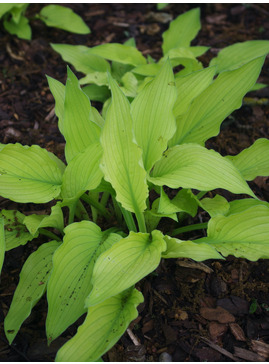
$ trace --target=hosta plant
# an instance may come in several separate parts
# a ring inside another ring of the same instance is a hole
[[[39,13],[35,15],[35,18],[40,20],[50,27],[54,27],[75,33],[82,34],[86,34],[90,33],[90,30],[81,17],[76,14],[70,8],[58,5],[50,4],[51,5],[44,6]],[[26,10],[30,4],[28,3],[0,3],[0,18],[6,31],[17,36],[22,39],[30,40],[32,36],[31,27],[29,23],[29,20],[25,15]]]
[[[178,16],[170,23],[168,28],[162,35],[163,40],[162,47],[163,56],[157,61],[149,56],[146,59],[141,52],[137,49],[133,38],[129,39],[125,44],[113,43],[103,44],[92,47],[87,47],[83,45],[52,44],[53,49],[59,53],[65,61],[73,65],[77,71],[84,73],[86,76],[80,79],[80,84],[86,86],[82,89],[92,100],[104,102],[105,100],[109,99],[111,94],[107,77],[107,70],[111,73],[112,77],[116,80],[124,93],[131,101],[144,86],[148,82],[158,73],[165,62],[169,58],[172,66],[177,70],[177,75],[183,76],[199,70],[203,69],[203,65],[197,58],[205,53],[210,48],[205,46],[192,46],[191,43],[195,38],[201,27],[200,18],[200,8],[194,8]],[[257,41],[248,41],[232,45],[225,48],[216,57],[212,59],[211,64],[216,65],[215,70],[215,74],[228,70],[234,69],[243,64],[257,57],[269,52],[269,41],[261,40]],[[256,89],[264,86],[262,85],[255,85]],[[180,71],[178,65],[182,68]]]
[[[104,120],[80,87],[77,78],[69,69],[66,85],[48,77],[49,85],[56,102],[55,111],[59,120],[59,128],[66,141],[65,152],[66,165],[51,153],[36,145],[2,144],[0,154],[0,194],[5,198],[21,203],[45,203],[55,200],[48,215],[31,214],[27,216],[16,210],[2,210],[0,221],[0,265],[5,251],[30,242],[42,233],[48,240],[29,256],[22,269],[19,282],[4,324],[7,340],[11,343],[33,307],[46,292],[48,307],[46,331],[49,344],[86,313],[85,320],[71,339],[61,347],[55,361],[98,361],[118,340],[137,315],[137,307],[143,300],[142,294],[134,285],[158,267],[161,259],[186,257],[198,261],[209,259],[224,259],[228,255],[254,260],[269,257],[269,203],[258,199],[247,183],[256,177],[269,175],[269,139],[260,139],[236,156],[224,156],[205,147],[206,140],[218,134],[223,120],[234,110],[241,106],[243,97],[254,85],[260,73],[265,56],[261,56],[216,76],[216,65],[182,76],[174,76],[169,59],[164,63],[156,76],[134,97],[131,104],[111,75],[106,73],[112,97]],[[196,217],[198,209],[207,212],[204,222],[186,226],[186,217]],[[162,218],[175,220],[178,226],[175,230],[162,231],[159,223]],[[199,238],[193,240],[182,240],[181,232],[196,230]],[[230,191],[230,202],[214,189]],[[206,229],[206,236],[202,233],[201,228]],[[68,211],[67,218],[62,217]]]

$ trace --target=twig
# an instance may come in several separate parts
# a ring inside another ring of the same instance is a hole
[[[168,306],[169,305],[167,301],[166,302],[165,298],[163,298],[154,288],[153,290],[154,294]]]
[[[140,344],[140,343],[136,337],[131,330],[131,328],[130,330],[128,327],[127,332],[130,338],[135,346],[139,346]]]
[[[200,337],[202,341],[206,343],[209,346],[215,350],[219,352],[225,356],[229,357],[231,359],[236,362],[240,361],[239,359],[225,349],[220,347],[220,346],[212,342],[206,338],[202,337]]]

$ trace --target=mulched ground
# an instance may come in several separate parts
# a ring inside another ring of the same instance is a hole
[[[266,361],[269,357],[269,263],[264,260],[254,262],[228,257],[226,261],[207,261],[203,264],[184,259],[178,260],[174,259],[162,261],[158,269],[137,285],[146,299],[139,307],[139,316],[120,340],[104,357],[105,361]],[[35,20],[31,22],[33,34],[32,42],[19,40],[0,29],[0,142],[7,143],[37,144],[63,158],[64,140],[57,128],[57,120],[53,113],[54,101],[47,84],[45,73],[65,83],[66,65],[50,46],[50,42],[92,46],[106,42],[122,42],[134,36],[139,50],[156,58],[161,56],[161,33],[169,26],[165,20],[170,18],[157,12],[155,4],[74,4],[69,6],[82,16],[93,32],[89,35],[76,35],[50,28]],[[21,267],[30,253],[46,240],[39,239],[7,253],[0,284],[0,361],[53,361],[58,348],[76,332],[76,325],[72,326],[48,348],[45,335],[46,302],[44,298],[36,305],[31,315],[24,324],[11,347],[7,343],[3,331],[3,322],[17,284]],[[239,41],[269,38],[269,6],[265,4],[201,4],[202,29],[193,44],[210,46],[211,50],[202,59],[205,65],[221,48]],[[224,122],[220,135],[208,141],[207,146],[218,151],[223,155],[236,154],[253,143],[258,137],[269,137],[269,111],[268,102],[269,88],[248,95],[254,99],[232,115]],[[18,209],[26,214],[38,209],[46,211],[47,205],[38,206],[30,204],[22,205],[0,198],[0,209]],[[269,202],[268,178],[258,178],[250,184],[257,196]],[[161,12],[174,18],[181,13],[198,5],[192,4],[171,4]],[[267,61],[259,81],[269,84],[269,70]],[[41,5],[33,4],[29,9],[30,16],[40,9]],[[181,239],[195,238],[193,234],[182,234]],[[165,221],[167,230],[172,228],[170,221]],[[201,213],[197,218],[204,218]]]

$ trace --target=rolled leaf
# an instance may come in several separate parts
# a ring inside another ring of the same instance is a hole
[[[158,230],[154,230],[151,234],[130,232],[129,236],[122,239],[101,255],[99,257],[94,267],[92,280],[93,288],[85,303],[87,307],[96,305],[110,297],[114,296],[128,288],[156,269],[160,262],[161,254],[166,248],[166,244],[163,239],[163,235]]]
[[[77,334],[62,347],[58,352],[56,357],[56,361],[65,362],[81,361],[82,362],[92,362],[96,361],[116,343],[128,327],[131,321],[132,321],[137,317],[138,313],[136,307],[143,301],[143,297],[141,293],[135,289],[131,288],[93,307],[89,307],[87,316],[83,324],[78,329]]]
[[[264,57],[259,57],[239,68],[235,70],[223,72],[213,83],[198,96],[194,100],[187,113],[177,118],[177,130],[169,145],[173,145],[187,143],[197,143],[203,145],[206,140],[218,134],[222,121],[232,112],[237,109],[242,105],[242,98],[252,87],[255,83],[260,73],[264,61]]]
[[[46,150],[36,145],[30,147],[21,145],[17,143],[13,145],[11,144],[6,145],[0,152],[0,194],[1,196],[17,202],[26,203],[32,202],[35,203],[45,203],[59,196],[62,180],[62,172],[57,163]]]
[[[62,83],[51,77],[47,76],[47,80],[50,88],[50,90],[55,100],[55,113],[58,118],[58,126],[61,133],[63,134],[63,128],[64,108],[65,88],[65,87]]]
[[[47,283],[52,265],[52,257],[56,249],[59,247],[60,243],[55,241],[51,241],[42,245],[33,253],[29,257],[24,264],[20,274],[20,280],[14,294],[10,308],[4,322],[5,334],[10,344],[11,344],[25,319],[30,315],[32,309],[42,296],[46,289]]]
[[[163,152],[167,147],[167,142],[174,135],[176,128],[175,119],[173,115],[173,108],[176,97],[176,91],[173,73],[171,66],[167,61],[161,71],[152,82],[148,83],[144,88],[137,96],[131,104],[131,113],[133,120],[133,125],[135,137],[138,144],[142,149],[143,153],[142,155],[144,164],[146,170],[149,171],[157,160],[161,158]]]
[[[255,196],[239,172],[232,163],[213,150],[209,150],[197,144],[185,144],[173,147],[167,150],[164,155],[155,165],[152,173],[152,177],[148,177],[149,181],[158,186],[166,185],[172,188],[193,188],[203,191],[207,191],[218,188],[226,189],[233,193],[241,194],[245,193],[251,196]]]
[[[132,121],[129,102],[119,88],[114,80],[110,76],[110,83],[112,94],[112,100],[106,115],[106,121],[101,136],[101,142],[103,149],[103,156],[101,166],[105,179],[111,183],[117,194],[116,198],[122,205],[126,209],[132,212],[144,211],[146,207],[146,199],[148,195],[148,189],[146,181],[146,172],[142,165],[141,149],[133,140]]]
[[[122,237],[118,235],[102,232],[98,226],[92,222],[87,221],[83,221],[78,223],[73,223],[66,228],[63,243],[53,257],[53,268],[49,282],[47,291],[48,307],[48,312],[46,324],[46,330],[49,343],[56,338],[69,326],[74,322],[86,311],[84,302],[91,289],[91,282],[93,267],[99,255],[110,247]]]
[[[269,176],[269,140],[264,138],[260,138],[253,143],[250,147],[245,149],[236,156],[227,156],[228,159],[232,161],[232,162],[238,169],[246,180],[250,181],[254,179],[258,176]]]
[[[87,147],[99,141],[100,135],[100,126],[90,119],[91,105],[89,100],[80,87],[76,77],[68,67],[68,78],[66,84],[64,108],[64,119],[63,132],[66,142],[65,153],[66,159],[69,163],[79,152],[83,152]]]

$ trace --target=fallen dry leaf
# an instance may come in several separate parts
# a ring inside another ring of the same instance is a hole
[[[241,341],[246,341],[246,339],[243,329],[236,323],[230,323],[229,326],[232,333],[236,340]]]

